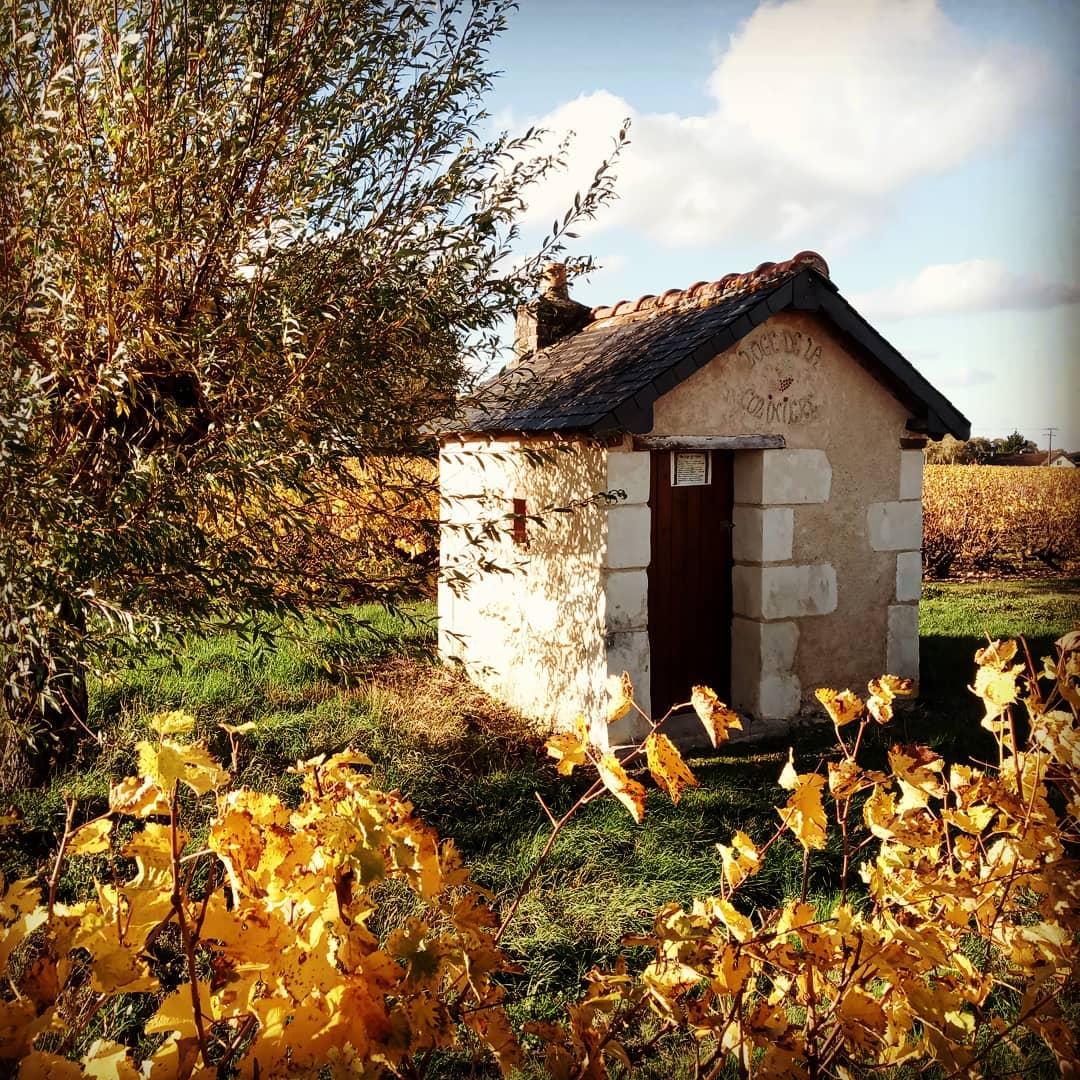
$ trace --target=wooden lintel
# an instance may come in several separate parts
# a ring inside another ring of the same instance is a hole
[[[685,450],[692,451],[778,449],[785,448],[786,444],[783,435],[769,434],[718,436],[634,436],[634,447],[638,450]]]

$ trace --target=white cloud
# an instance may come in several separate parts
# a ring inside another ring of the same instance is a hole
[[[619,199],[591,229],[626,226],[643,230],[656,242],[674,246],[708,245],[739,236],[837,250],[879,218],[892,195],[915,179],[948,169],[1010,136],[1025,111],[1047,89],[1051,75],[1047,62],[1013,43],[991,46],[976,42],[951,23],[934,0],[789,0],[762,4],[729,40],[708,81],[713,107],[702,116],[653,113],[601,89],[561,105],[540,123],[555,132],[576,131],[569,175],[533,194],[529,217],[546,225],[587,181],[624,116],[632,118],[631,144],[617,170]]]
[[[980,259],[954,263],[927,266],[912,278],[873,291],[851,296],[851,303],[868,319],[901,319],[914,316],[1002,310],[1044,310],[1063,305],[1080,302],[1080,285],[1049,279],[1037,274],[1015,273],[996,260]]]

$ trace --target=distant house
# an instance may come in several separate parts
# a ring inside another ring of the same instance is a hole
[[[840,296],[820,255],[806,251],[783,263],[593,310],[568,299],[564,267],[549,267],[541,297],[518,312],[517,361],[488,386],[489,404],[441,439],[440,478],[445,520],[441,539],[440,648],[490,691],[536,718],[566,724],[579,713],[603,716],[606,675],[629,671],[642,707],[656,717],[689,697],[693,684],[708,684],[743,713],[755,733],[784,730],[819,686],[864,688],[867,680],[883,673],[918,676],[921,573],[923,448],[928,437],[969,438],[970,422]],[[452,589],[448,580],[481,533],[494,539],[493,559],[465,593]],[[613,731],[616,740],[638,734],[644,722],[631,713]],[[577,507],[575,513],[547,513],[551,507]],[[609,504],[597,493],[619,493]]]
[[[1071,468],[1077,467],[1069,454],[1062,450],[1053,450],[1049,456],[1049,462],[1047,452],[1043,451],[1015,454],[994,456],[988,459],[987,464],[1005,466],[1047,466]]]

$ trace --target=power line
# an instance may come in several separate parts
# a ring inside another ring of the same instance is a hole
[[[1052,426],[1045,429],[1044,428],[1048,443],[1047,459],[1046,464],[1051,466],[1052,462],[1052,451],[1053,435],[1061,429]]]

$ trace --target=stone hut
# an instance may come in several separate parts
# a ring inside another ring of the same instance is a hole
[[[568,299],[564,267],[549,267],[540,297],[518,313],[516,360],[488,385],[461,429],[441,437],[440,477],[443,505],[440,649],[495,695],[544,722],[566,724],[579,714],[601,716],[608,673],[630,672],[642,710],[656,717],[688,698],[693,684],[706,684],[745,715],[751,734],[780,733],[820,686],[863,688],[868,679],[886,672],[917,678],[921,572],[923,444],[927,438],[969,438],[970,423],[839,294],[822,256],[806,251],[785,262],[592,310]],[[629,739],[644,721],[632,713],[612,737]]]

